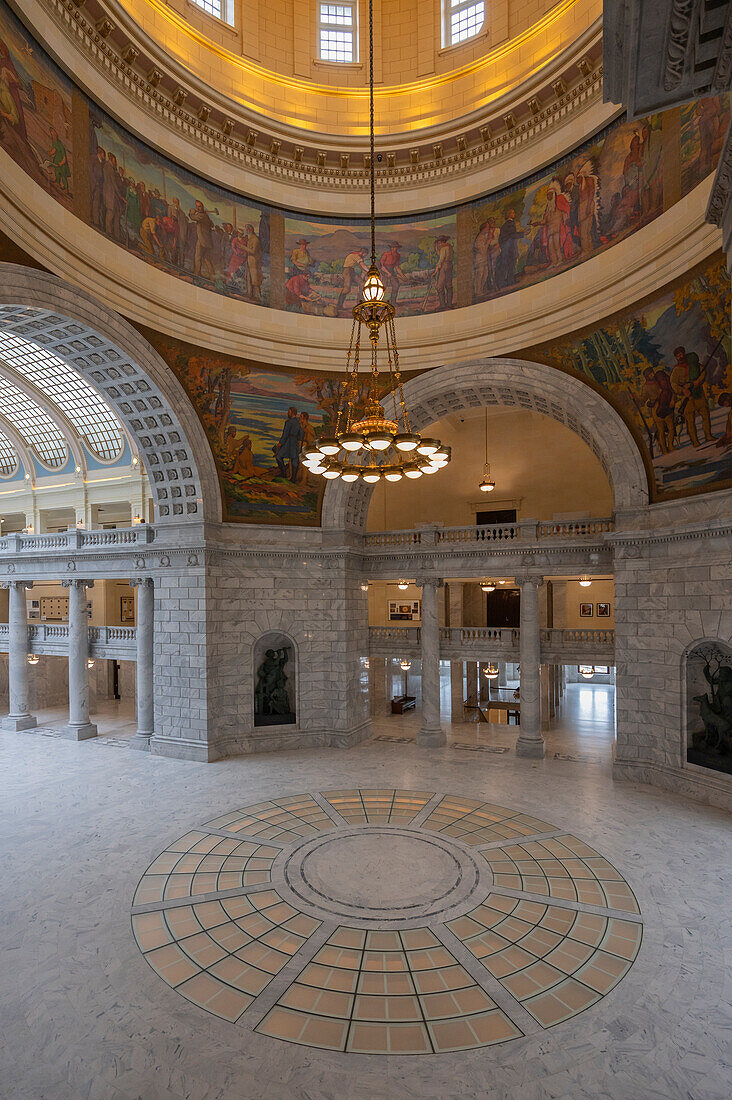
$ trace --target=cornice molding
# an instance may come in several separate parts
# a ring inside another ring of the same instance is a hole
[[[161,126],[162,141],[153,142],[164,154],[241,193],[266,199],[256,181],[265,179],[283,194],[270,200],[283,206],[294,201],[283,192],[297,187],[302,205],[302,190],[366,196],[369,178],[362,135],[333,136],[277,123],[216,92],[171,58],[127,18],[124,25],[126,45],[118,43],[103,21],[91,19],[75,0],[13,0],[14,8],[64,68],[114,116],[114,101],[121,96]],[[527,174],[526,164],[512,172],[510,161],[535,145],[542,147],[530,172],[578,144],[577,119],[591,107],[596,109],[597,124],[584,129],[583,138],[618,113],[617,108],[602,108],[601,19],[550,64],[489,107],[413,133],[377,136],[376,143],[387,164],[377,170],[377,185],[381,193],[397,192],[401,211],[444,205],[444,184],[462,182],[462,200],[495,188],[495,168],[507,165],[502,184]],[[107,0],[112,30],[123,8]],[[221,171],[202,168],[196,158],[212,158]],[[434,201],[409,194],[425,188],[433,190]],[[141,139],[151,141],[145,125],[135,127]],[[78,54],[91,69],[85,79]],[[116,115],[123,125],[133,124],[118,111]]]

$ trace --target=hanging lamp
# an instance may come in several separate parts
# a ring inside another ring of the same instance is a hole
[[[485,446],[485,453],[483,478],[479,485],[479,490],[485,493],[492,492],[495,488],[495,481],[491,478],[490,467],[488,460],[488,410],[486,406],[485,413],[485,436],[484,440]]]
[[[494,591],[496,586],[494,582],[489,579],[485,580],[480,583],[481,590],[485,593],[490,593]]]
[[[394,322],[395,308],[385,297],[385,289],[376,261],[375,224],[375,172],[373,34],[373,0],[369,1],[370,186],[371,265],[367,273],[360,300],[353,308],[353,322],[346,364],[346,377],[339,390],[338,414],[334,434],[321,436],[304,454],[303,464],[312,472],[328,480],[359,481],[374,484],[382,480],[393,482],[435,474],[451,460],[451,450],[438,439],[423,437],[412,429],[404,396]],[[368,331],[370,372],[360,373],[361,340],[363,328]],[[365,401],[363,394],[365,380],[368,386]],[[384,410],[390,396],[392,408]],[[383,347],[378,344],[383,331]]]
[[[490,680],[495,680],[499,675],[499,670],[496,664],[492,661],[484,668],[483,673],[486,678]]]

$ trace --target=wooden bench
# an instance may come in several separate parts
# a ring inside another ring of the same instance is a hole
[[[407,710],[415,708],[416,702],[416,697],[405,695],[392,698],[391,705],[392,714],[402,714]]]

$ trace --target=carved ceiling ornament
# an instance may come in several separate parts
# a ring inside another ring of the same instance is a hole
[[[697,0],[673,0],[672,9],[668,25],[665,65],[663,83],[665,91],[671,91],[680,84],[683,76],[690,39],[692,19]]]

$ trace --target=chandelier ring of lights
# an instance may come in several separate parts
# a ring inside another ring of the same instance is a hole
[[[346,377],[339,389],[338,409],[334,433],[321,436],[304,451],[303,462],[306,468],[328,480],[340,479],[345,482],[361,481],[374,484],[382,480],[397,482],[404,478],[415,479],[436,473],[450,461],[451,449],[436,438],[423,437],[412,429],[404,396],[394,322],[395,312],[393,304],[385,299],[385,288],[376,261],[375,224],[374,78],[373,73],[373,0],[369,1],[370,174],[370,201],[371,266],[366,274],[360,300],[353,308],[353,321],[346,364]],[[370,376],[361,370],[362,334],[365,328],[370,346],[363,357],[370,361]],[[382,403],[386,404],[390,397],[393,408],[386,412]]]

